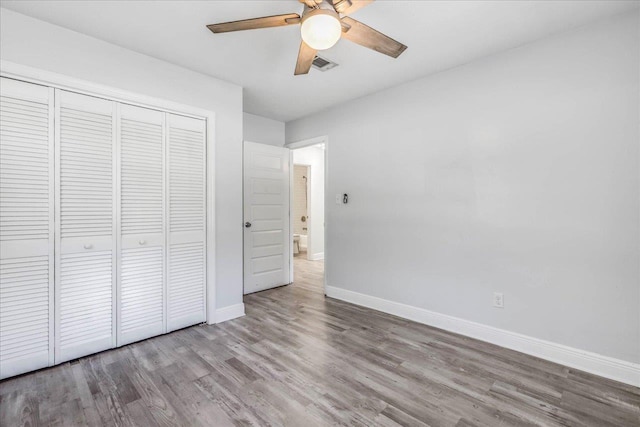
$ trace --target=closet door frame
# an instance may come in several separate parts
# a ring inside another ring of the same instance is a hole
[[[58,193],[56,164],[57,156],[57,149],[55,127],[55,116],[56,112],[55,101],[55,89],[49,86],[49,94],[50,98],[49,105],[50,153],[49,160],[50,168],[49,172],[50,186],[50,205],[49,218],[50,222],[49,245],[49,278],[50,282],[49,287],[50,297],[49,306],[50,310],[49,323],[50,330],[49,335],[50,350],[49,353],[49,366],[55,364],[55,328],[56,300],[55,296],[56,289],[55,284],[56,272],[55,268],[56,262],[56,237],[58,232],[56,222],[58,205],[55,201]]]

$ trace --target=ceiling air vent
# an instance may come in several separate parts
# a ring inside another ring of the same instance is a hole
[[[315,56],[315,57],[312,63],[313,67],[321,71],[326,71],[333,68],[339,65],[319,56]]]

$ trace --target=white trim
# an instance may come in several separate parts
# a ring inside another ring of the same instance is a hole
[[[163,112],[192,117],[206,120],[206,138],[207,183],[206,187],[207,197],[206,249],[207,257],[206,274],[207,278],[206,293],[206,310],[207,324],[215,323],[216,306],[215,234],[215,113],[211,111],[104,85],[4,60],[0,60],[0,76],[78,93],[151,109],[159,110]],[[55,229],[57,236],[60,230]]]
[[[634,386],[640,386],[640,364],[625,361],[556,343],[497,328],[467,320],[380,298],[331,286],[325,286],[326,295],[330,297],[390,314],[403,318],[484,341],[550,361]]]
[[[293,238],[294,230],[293,209],[294,196],[293,192],[294,184],[294,171],[293,154],[293,150],[289,149],[289,162],[290,166],[289,183],[289,239],[291,243],[290,247],[289,266],[289,284],[292,284],[294,280],[294,266],[293,259],[294,251]],[[299,242],[298,243],[298,249],[300,249]]]
[[[55,220],[56,218],[60,218],[61,211],[60,204],[61,197],[60,174],[61,155],[59,146],[60,136],[60,121],[55,118],[60,116],[60,96],[58,90],[54,88],[54,162],[52,166],[54,170],[54,225],[54,282],[53,287],[54,291],[53,330],[54,339],[53,352],[54,354],[53,361],[49,360],[52,367],[60,358],[60,347],[58,344],[59,338],[56,332],[60,330],[60,320],[59,316],[60,310],[61,290],[59,285],[61,282],[61,275],[60,270],[61,260],[60,221]]]
[[[55,315],[56,311],[55,298],[56,286],[55,288],[56,271],[55,267],[56,263],[56,237],[59,231],[56,228],[56,221],[55,221],[57,209],[56,200],[57,182],[56,157],[57,155],[55,117],[56,112],[55,97],[55,88],[48,88],[49,124],[48,122],[49,140],[49,237],[49,246],[48,250],[49,272],[48,294],[49,298],[49,320],[48,324],[49,330],[49,343],[48,366],[55,364]]]
[[[290,199],[293,199],[293,150],[306,147],[320,144],[324,144],[324,206],[324,252],[310,255],[308,251],[308,260],[325,260],[325,272],[323,281],[324,293],[327,294],[327,264],[325,254],[327,253],[328,239],[327,226],[328,228],[327,212],[327,208],[329,200],[328,192],[329,162],[329,136],[325,135],[285,144],[285,148],[291,149],[290,160],[292,166],[290,170]],[[292,283],[294,278],[293,265],[293,245],[290,245],[290,282]],[[293,237],[293,221],[291,213],[292,203],[290,203],[290,233],[289,240],[292,241]]]
[[[215,137],[216,133],[215,122],[215,114],[210,112],[206,119],[206,166],[206,181],[205,186],[207,206],[206,209],[206,235],[205,239],[206,255],[206,291],[205,295],[206,299],[206,317],[208,325],[216,323],[216,251],[215,218]]]
[[[169,190],[168,175],[169,171],[168,162],[168,136],[167,125],[168,127],[167,113],[161,113],[162,137],[162,161],[163,165],[162,170],[163,179],[162,201],[163,212],[162,219],[162,226],[163,233],[162,237],[163,255],[163,319],[163,333],[167,333],[168,329],[168,301],[169,297],[168,286],[169,262],[168,256],[169,238]]]
[[[238,304],[232,305],[226,307],[220,308],[216,310],[215,315],[217,322],[215,323],[220,323],[237,318],[241,317],[245,315],[245,307],[243,302]]]
[[[113,211],[112,224],[112,315],[112,324],[111,347],[114,348],[118,346],[119,330],[121,328],[120,319],[121,302],[120,295],[121,245],[121,190],[120,181],[121,177],[120,158],[120,145],[121,141],[120,128],[120,104],[112,101],[112,194]],[[61,223],[61,217],[59,219]]]
[[[284,145],[285,148],[293,149],[297,149],[329,142],[328,141],[328,136],[320,136],[304,140],[289,143]]]

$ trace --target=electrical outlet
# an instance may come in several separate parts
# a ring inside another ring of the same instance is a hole
[[[493,306],[497,308],[504,308],[504,298],[503,293],[495,292],[494,291],[493,298]]]

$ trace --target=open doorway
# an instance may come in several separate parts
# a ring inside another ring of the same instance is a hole
[[[325,230],[325,193],[326,171],[326,138],[321,138],[288,145],[291,150],[291,186],[290,209],[291,223],[290,227],[291,257],[291,281],[295,284],[319,291],[324,293]]]
[[[295,163],[295,159],[293,164],[292,201],[291,208],[292,212],[293,234],[293,253],[294,259],[298,257],[303,257],[309,260],[314,260],[314,252],[310,250],[308,242],[310,224],[311,220],[310,215],[310,201],[311,183],[309,182],[311,170],[311,165]]]

